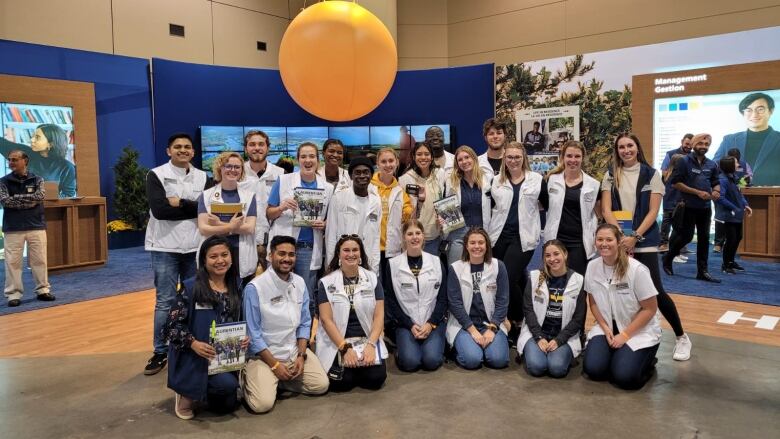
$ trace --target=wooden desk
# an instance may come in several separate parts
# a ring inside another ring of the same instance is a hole
[[[48,200],[44,201],[44,208],[47,225],[47,258],[49,271],[73,268],[84,266],[105,264],[107,257],[106,202],[105,197],[86,197],[79,200],[74,199]]]
[[[745,216],[743,227],[743,238],[737,251],[744,259],[764,261],[780,262],[780,187],[748,187],[742,191],[753,211],[752,217]]]

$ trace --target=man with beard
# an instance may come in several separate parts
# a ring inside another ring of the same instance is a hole
[[[694,134],[686,133],[681,140],[681,144],[678,148],[668,151],[665,156],[661,166],[662,175],[666,175],[666,172],[670,165],[672,157],[676,154],[687,155],[691,152],[691,140]],[[662,252],[668,251],[668,247],[669,233],[671,229],[672,221],[671,211],[664,209],[661,228],[661,243],[658,250]],[[664,195],[663,202],[663,206],[672,206],[676,204],[679,198],[679,192],[675,190],[667,190]],[[689,253],[686,246],[680,251],[683,253]]]
[[[268,193],[279,176],[285,173],[284,169],[269,162],[267,158],[271,146],[269,137],[265,132],[258,130],[250,130],[244,137],[244,152],[248,160],[244,164],[246,179],[238,184],[251,189],[256,195],[256,203],[258,212],[264,212],[267,207]],[[265,215],[257,215],[255,241],[258,248],[261,264],[264,259],[267,233],[270,227],[269,223]]]
[[[256,413],[265,413],[271,410],[275,403],[278,387],[288,391],[316,396],[326,392],[329,385],[327,376],[315,354],[307,348],[311,327],[311,316],[309,310],[309,296],[304,279],[292,272],[295,265],[296,240],[290,236],[278,235],[272,239],[269,249],[271,268],[250,282],[244,290],[244,310],[250,342],[248,353],[249,359],[244,372],[244,393],[248,407]]]
[[[691,141],[694,135],[690,133],[686,133],[681,140],[681,144],[678,148],[671,150],[667,152],[662,163],[661,167],[662,175],[669,168],[670,162],[673,156],[676,154],[688,155],[691,151],[692,148]]]
[[[342,236],[354,234],[362,239],[366,253],[369,259],[368,263],[374,273],[379,274],[380,250],[380,228],[382,213],[382,206],[381,199],[374,190],[368,191],[373,172],[373,167],[370,159],[363,157],[357,157],[351,160],[349,167],[349,173],[352,180],[352,188],[335,193],[331,199],[329,209],[328,222],[325,233],[326,263],[330,262],[334,256],[336,244]]]
[[[494,118],[490,118],[483,123],[483,135],[488,147],[487,151],[478,157],[479,166],[483,171],[491,180],[494,175],[498,175],[503,158],[506,141],[506,124],[498,121]]]
[[[194,154],[193,140],[187,133],[177,133],[170,136],[166,151],[170,158],[169,162],[155,168],[146,175],[146,191],[151,213],[146,231],[145,250],[151,254],[156,294],[153,340],[154,352],[144,371],[145,376],[156,374],[166,366],[168,349],[162,332],[172,303],[176,296],[178,284],[195,275],[196,269],[195,255],[202,239],[197,226],[198,197],[211,185],[206,173],[190,165]]]
[[[433,153],[434,162],[439,167],[446,171],[453,168],[454,164],[454,154],[444,150],[444,132],[439,126],[431,126],[426,130],[424,143],[430,147]]]
[[[669,275],[673,275],[672,262],[674,258],[680,254],[680,250],[692,240],[695,228],[697,232],[697,279],[720,284],[720,280],[712,277],[707,270],[708,264],[710,224],[712,216],[711,202],[720,198],[720,190],[718,166],[705,156],[711,143],[711,137],[708,133],[696,134],[692,139],[692,152],[683,160],[679,161],[670,178],[670,184],[681,193],[682,198],[685,202],[685,210],[683,220],[683,227],[679,230],[673,230],[669,246],[669,250],[663,258],[663,269]]]

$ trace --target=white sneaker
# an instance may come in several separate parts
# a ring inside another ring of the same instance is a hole
[[[676,256],[673,260],[674,263],[686,263],[688,260],[688,258],[680,255],[678,256]]]
[[[692,344],[687,334],[683,334],[683,335],[677,338],[676,341],[674,350],[673,359],[679,361],[685,361],[690,359],[690,355]]]

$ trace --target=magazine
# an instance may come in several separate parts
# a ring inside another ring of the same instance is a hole
[[[350,337],[344,340],[352,344],[352,348],[357,356],[358,360],[361,361],[363,360],[363,353],[365,349],[368,342],[368,338],[364,337]],[[381,364],[382,354],[380,348],[381,345],[377,343],[377,348],[375,354],[375,359],[373,363],[375,365]]]
[[[296,187],[294,190],[294,198],[298,205],[298,209],[295,212],[293,220],[293,226],[298,227],[311,227],[312,222],[318,220],[323,220],[325,215],[325,189],[311,189]]]
[[[241,341],[247,334],[246,322],[237,322],[211,326],[211,344],[214,348],[216,352],[216,357],[209,362],[208,371],[208,375],[212,375],[227,372],[241,370],[245,366],[247,350],[241,348]]]
[[[460,207],[457,195],[451,195],[451,196],[443,198],[433,203],[434,208],[438,216],[444,220],[445,224],[442,232],[446,234],[466,226]]]
[[[223,222],[228,223],[236,213],[241,213],[243,210],[243,203],[212,203],[210,207],[211,214],[216,216]]]
[[[633,233],[633,213],[629,211],[619,210],[621,211],[612,211],[613,214],[618,223],[619,228],[620,228],[625,236],[631,236]]]

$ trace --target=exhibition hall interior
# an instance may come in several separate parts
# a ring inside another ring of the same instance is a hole
[[[780,1],[462,0],[303,1],[299,0],[0,0],[0,269],[5,294],[0,303],[0,423],[4,438],[266,437],[303,438],[542,437],[731,438],[775,437],[780,429],[780,180],[780,112],[774,113],[780,90]]]

